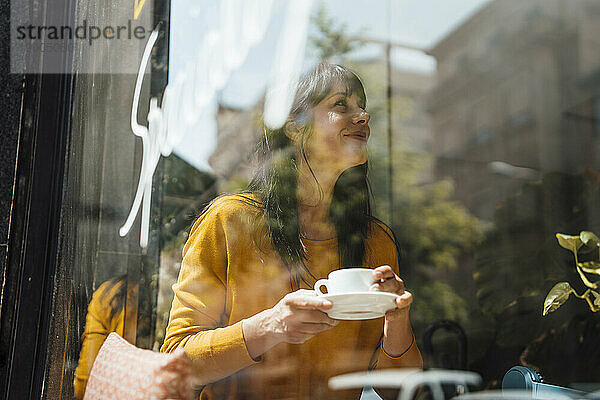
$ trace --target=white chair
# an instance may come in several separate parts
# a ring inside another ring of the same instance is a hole
[[[333,390],[338,390],[368,387],[383,388],[392,388],[401,389],[397,400],[411,400],[419,387],[426,386],[430,388],[434,400],[444,400],[445,398],[442,385],[447,384],[456,385],[458,389],[464,393],[469,392],[469,386],[477,386],[482,384],[481,376],[477,373],[466,371],[442,370],[432,370],[424,371],[417,369],[387,369],[387,370],[353,373],[341,375],[334,377],[329,380],[329,387]]]
[[[454,397],[452,400],[572,400],[575,398],[562,394],[553,393],[539,394],[534,395],[531,390],[491,390],[489,391],[475,392]]]

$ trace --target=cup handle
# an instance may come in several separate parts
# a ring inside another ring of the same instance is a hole
[[[314,288],[315,292],[320,296],[326,295],[328,293],[324,293],[320,290],[323,286],[329,291],[327,284],[328,280],[326,279],[320,279],[315,283]]]

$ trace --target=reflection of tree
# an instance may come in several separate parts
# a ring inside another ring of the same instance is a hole
[[[360,74],[368,93],[368,109],[372,116],[371,125],[372,136],[370,142],[370,178],[375,199],[375,213],[385,221],[391,221],[388,193],[390,189],[388,174],[389,163],[393,161],[394,205],[391,209],[394,217],[394,230],[402,250],[401,273],[415,296],[412,315],[416,335],[419,339],[426,327],[438,319],[453,319],[465,327],[477,326],[482,319],[472,293],[465,289],[473,286],[464,283],[473,279],[461,270],[467,254],[473,251],[481,235],[480,222],[461,205],[451,200],[454,185],[449,181],[428,183],[431,159],[424,153],[412,151],[397,144],[391,161],[387,153],[384,134],[387,130],[388,97],[372,95],[386,93],[387,81],[383,63],[359,63],[347,62]],[[342,59],[361,45],[361,41],[351,39],[344,26],[336,26],[334,21],[321,9],[313,21],[320,34],[311,41],[321,57],[327,59]],[[398,92],[390,100],[393,105],[393,112],[403,118],[413,117],[414,111],[414,100]]]
[[[600,372],[597,361],[600,351],[597,341],[600,331],[598,320],[582,304],[566,304],[561,315],[551,315],[542,320],[541,309],[545,295],[556,281],[579,281],[571,267],[569,256],[556,245],[555,232],[576,233],[582,230],[598,231],[600,220],[600,202],[598,174],[571,176],[556,173],[548,174],[540,182],[524,184],[521,192],[498,205],[492,227],[483,235],[483,225],[463,207],[451,200],[453,186],[451,181],[422,184],[429,181],[427,156],[397,145],[391,162],[381,134],[386,130],[387,98],[372,93],[384,93],[386,73],[383,65],[350,63],[360,75],[368,89],[373,135],[370,142],[370,176],[375,197],[375,210],[382,219],[391,221],[387,199],[387,165],[393,161],[394,229],[403,251],[402,273],[415,297],[412,315],[416,335],[419,339],[426,326],[438,319],[455,319],[465,328],[469,341],[468,368],[480,372],[489,386],[497,385],[507,369],[519,363],[520,354],[523,362],[540,368],[551,381],[565,384],[579,380],[595,381]],[[349,53],[344,29],[327,29],[332,25],[323,14],[313,20],[321,33],[321,40],[312,42],[324,58],[342,58]],[[394,113],[409,112],[407,102],[399,102],[400,93],[391,98]],[[578,293],[586,288],[577,287]]]
[[[507,199],[498,206],[494,217],[495,227],[490,231],[477,251],[475,279],[477,286],[477,297],[482,310],[493,320],[495,333],[490,353],[509,353],[515,356],[511,359],[506,360],[507,365],[496,365],[493,375],[503,374],[503,369],[519,363],[517,355],[525,349],[522,359],[539,368],[558,382],[567,383],[587,377],[570,375],[566,371],[576,371],[576,364],[568,365],[564,362],[579,360],[568,357],[557,370],[561,359],[555,350],[559,343],[565,347],[565,354],[578,354],[579,349],[586,348],[591,351],[597,351],[598,324],[589,319],[594,318],[584,304],[573,302],[565,304],[559,313],[554,313],[543,318],[541,312],[545,295],[557,281],[578,281],[578,275],[573,269],[569,254],[556,245],[555,232],[575,233],[585,229],[597,231],[600,224],[600,182],[598,174],[589,172],[582,175],[569,175],[557,173],[546,174],[540,182],[524,185],[520,194]],[[579,359],[587,368],[592,369],[597,377],[600,370],[600,363],[594,363],[591,358],[586,361]],[[588,334],[572,337],[565,333],[587,328]],[[584,287],[574,287],[580,292]],[[589,330],[595,330],[592,336]]]
[[[427,169],[429,159],[427,154],[403,151],[398,153],[394,159],[394,230],[402,251],[401,272],[415,298],[411,314],[416,335],[420,339],[428,325],[442,319],[449,319],[457,322],[466,330],[469,337],[473,330],[481,329],[483,317],[479,311],[471,289],[468,256],[475,248],[481,237],[481,222],[457,202],[451,200],[453,188],[451,181],[441,181],[430,183],[423,183],[423,174]],[[375,157],[372,179],[377,180],[377,174],[385,173],[384,159]]]
[[[316,54],[314,55],[319,59],[332,62],[332,58],[342,58],[346,55],[359,47],[363,43],[360,39],[352,38],[347,34],[347,26],[344,24],[336,24],[335,19],[328,16],[325,6],[322,4],[318,10],[316,15],[311,18],[311,21],[318,30],[318,34],[310,36],[310,41]]]
[[[462,254],[473,249],[479,240],[480,232],[478,219],[471,215],[466,208],[457,202],[450,200],[453,190],[452,182],[447,180],[430,183],[420,183],[420,173],[425,170],[428,162],[428,155],[421,153],[402,152],[395,157],[394,182],[394,187],[398,188],[394,197],[397,203],[394,209],[394,218],[397,225],[397,237],[402,247],[411,253],[406,259],[413,265],[420,264],[429,265],[440,271],[456,269],[459,265],[459,259]]]

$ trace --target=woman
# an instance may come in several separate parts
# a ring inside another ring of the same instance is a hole
[[[322,63],[300,81],[288,122],[280,130],[266,130],[261,149],[263,167],[253,180],[247,193],[217,198],[196,221],[183,251],[183,261],[178,281],[173,287],[175,294],[162,352],[184,347],[206,387],[202,391],[202,399],[329,398],[359,398],[357,393],[328,393],[327,382],[330,377],[347,372],[390,367],[422,367],[422,360],[411,330],[409,312],[412,297],[398,276],[398,254],[391,230],[370,215],[367,180],[367,141],[370,134],[365,92],[359,78],[344,67]],[[388,312],[384,320],[350,321],[332,320],[326,313],[332,306],[331,302],[316,295],[311,289],[316,280],[336,269],[352,266],[373,268],[374,290],[397,293],[396,309]]]

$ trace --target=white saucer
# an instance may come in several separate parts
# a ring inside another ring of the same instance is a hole
[[[395,300],[398,296],[396,294],[385,292],[356,292],[352,293],[325,294],[322,297],[329,300],[333,303],[333,307],[327,311],[328,316],[334,319],[345,320],[362,320],[378,318],[384,316],[387,311],[396,307]]]

